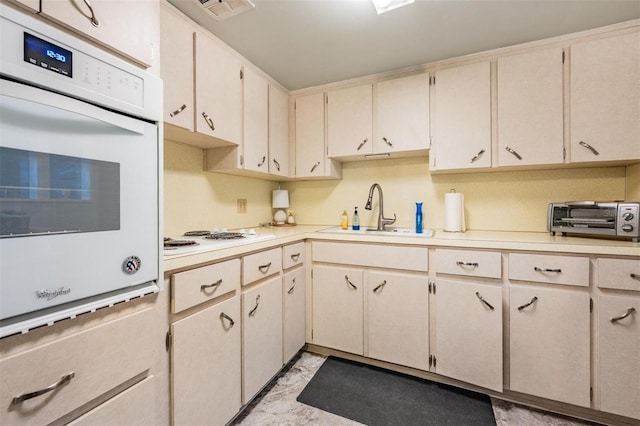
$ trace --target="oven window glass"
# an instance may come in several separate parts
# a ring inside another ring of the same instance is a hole
[[[0,147],[0,237],[11,237],[60,233],[107,231],[120,229],[120,165],[116,163],[47,153]]]

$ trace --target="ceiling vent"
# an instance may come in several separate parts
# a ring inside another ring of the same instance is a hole
[[[215,19],[221,21],[247,11],[254,9],[255,7],[251,0],[197,0],[206,10],[212,14]]]

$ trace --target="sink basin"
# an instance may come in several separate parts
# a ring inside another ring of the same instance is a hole
[[[424,229],[422,233],[416,233],[414,228],[406,228],[388,227],[383,231],[379,231],[374,228],[369,228],[363,227],[359,230],[352,230],[351,228],[344,230],[339,227],[333,227],[335,228],[330,228],[319,231],[321,233],[350,234],[356,235],[397,236],[409,237],[426,238],[430,238],[434,236],[434,231],[431,229]]]

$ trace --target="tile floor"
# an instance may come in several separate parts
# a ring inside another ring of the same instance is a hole
[[[233,422],[233,426],[241,425],[246,426],[290,426],[305,425],[350,426],[361,424],[298,402],[296,398],[324,361],[326,357],[308,352],[302,352],[282,371]],[[497,426],[583,426],[592,424],[575,419],[551,414],[492,398],[493,408]]]

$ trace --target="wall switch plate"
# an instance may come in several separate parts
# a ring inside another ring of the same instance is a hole
[[[237,213],[247,213],[247,200],[245,199],[237,199]]]

